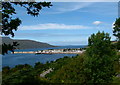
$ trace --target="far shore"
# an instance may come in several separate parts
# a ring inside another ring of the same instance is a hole
[[[80,54],[84,52],[84,51],[86,51],[81,48],[76,48],[78,49],[51,49],[47,50],[33,51],[25,51],[17,52],[17,51],[13,53],[16,54]]]
[[[80,54],[84,52],[82,51],[80,52],[56,52],[48,53],[44,53],[32,52],[14,52],[14,54]]]

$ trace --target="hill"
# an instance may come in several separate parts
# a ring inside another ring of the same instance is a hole
[[[38,48],[42,48],[55,47],[55,46],[45,43],[41,42],[39,42],[32,40],[20,40],[12,39],[8,37],[2,37],[2,43],[11,44],[13,42],[18,42],[19,44],[18,49],[29,49]]]

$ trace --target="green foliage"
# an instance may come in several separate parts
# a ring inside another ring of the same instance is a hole
[[[71,58],[70,58],[66,56],[64,58],[60,58],[53,62],[50,66],[52,68],[54,68],[54,70],[57,70],[63,66],[68,63],[70,63]]]
[[[84,56],[77,56],[79,57],[75,57],[65,61],[63,62],[67,62],[65,63],[67,64],[65,64],[57,70],[56,71],[52,76],[51,74],[51,78],[50,76],[52,82],[57,83],[79,83],[79,85],[81,84],[82,85],[85,83],[85,79],[86,79],[83,73],[84,66],[83,65],[84,60]],[[68,62],[70,63],[66,63]]]
[[[47,84],[47,80],[41,78],[35,74],[36,69],[35,71],[34,68],[31,68],[33,67],[27,64],[24,65],[18,65],[13,68],[10,69],[9,67],[4,67],[2,73],[3,71],[3,76],[2,74],[3,78],[2,81],[2,85],[27,85],[25,84],[34,85],[39,85],[44,84],[42,85]]]
[[[113,77],[113,80],[111,85],[114,85],[112,84],[116,85],[120,85],[120,77]]]
[[[14,37],[14,33],[13,30],[17,31],[15,30],[17,30],[19,25],[20,25],[22,21],[18,18],[15,18],[15,19],[11,16],[15,14],[16,14],[15,7],[14,9],[13,5],[18,5],[26,9],[27,13],[28,14],[35,17],[36,16],[38,16],[40,11],[43,7],[48,7],[49,9],[51,5],[52,7],[51,2],[2,2],[2,34],[7,35],[12,35],[12,37]]]
[[[120,41],[118,41],[117,44],[117,49],[120,50]]]
[[[13,30],[15,30],[16,31],[18,26],[21,24],[21,20],[18,18],[13,19],[11,16],[11,15],[16,14],[15,9],[16,8],[13,8],[12,4],[8,2],[2,2],[2,34],[5,33],[3,34],[7,35],[11,34],[13,38],[14,35]]]
[[[34,68],[38,69],[39,68],[43,68],[44,66],[45,65],[39,62],[38,62],[36,63],[35,64]]]
[[[115,44],[117,49],[120,50],[120,18],[116,19],[116,20],[114,24],[113,30],[113,34],[117,39],[118,42]]]
[[[88,41],[89,45],[88,43],[89,47],[87,50],[88,55],[92,57],[94,56],[98,56],[102,57],[104,55],[109,55],[110,56],[114,54],[112,53],[116,51],[110,52],[112,51],[111,46],[112,48],[111,43],[110,39],[112,38],[110,38],[108,33],[106,33],[102,32],[101,34],[99,31],[96,35],[94,34],[91,35],[91,37],[89,37]]]
[[[10,67],[8,66],[4,67],[1,69],[3,70],[2,73],[4,74],[8,74],[10,71]]]
[[[14,53],[14,51],[16,48],[16,46],[20,45],[16,42],[13,42],[13,44],[4,44],[6,43],[2,44],[2,53],[0,53],[0,54],[4,54],[2,55],[7,54],[8,54],[8,51],[10,51]]]
[[[112,81],[112,77],[115,75],[115,71],[113,67],[114,63],[115,60],[118,59],[116,55],[116,51],[112,48],[110,38],[108,33],[101,32],[103,33],[98,32],[97,34],[92,34],[91,37],[90,36],[88,43],[89,41],[89,47],[86,51],[87,56],[86,57],[86,62],[84,71],[86,76],[87,76],[87,82],[90,83],[106,83],[106,84]]]
[[[120,41],[120,18],[116,19],[116,20],[114,24],[113,31],[113,35],[116,36],[118,41]]]
[[[120,41],[119,41],[115,44],[116,48],[116,49],[120,50]]]
[[[35,62],[34,69],[36,71],[34,71],[36,75],[40,75],[38,74],[42,73],[43,70],[47,69],[46,65],[39,62],[37,62],[36,64]]]
[[[51,76],[56,75],[58,75],[56,72],[65,65],[70,63],[72,58],[71,58],[67,56],[66,56],[63,58],[57,59],[56,61],[52,61],[52,62],[48,64],[47,62],[46,64],[47,66],[45,67],[52,68],[54,70],[50,73],[45,76],[49,79],[51,79]]]

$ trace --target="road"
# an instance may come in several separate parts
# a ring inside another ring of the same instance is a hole
[[[48,70],[40,74],[40,77],[45,77],[45,75],[53,71],[52,68],[49,68]]]

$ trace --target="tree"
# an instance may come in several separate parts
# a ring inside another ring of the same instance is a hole
[[[79,85],[86,85],[85,82],[86,79],[83,72],[84,72],[83,68],[84,70],[84,65],[83,64],[85,56],[80,56],[82,55],[71,58],[65,58],[63,59],[65,60],[61,59],[58,61],[57,61],[56,60],[56,64],[55,62],[57,69],[55,67],[53,68],[57,70],[54,70],[54,71],[47,75],[50,75],[48,76],[51,80],[53,83],[62,83],[66,85],[66,84],[70,83],[75,84],[75,83]],[[61,61],[63,62],[60,62],[59,61]],[[57,63],[58,62],[59,62],[60,63]],[[61,63],[61,67],[60,65]]]
[[[120,50],[120,18],[116,19],[116,20],[114,24],[113,30],[113,34],[117,39],[118,42],[116,44],[117,49]]]
[[[96,33],[98,34],[92,34],[90,38],[89,36],[88,42],[89,44],[89,48],[87,48],[86,53],[87,54],[86,59],[85,67],[84,71],[87,79],[86,78],[88,84],[89,83],[97,83],[99,84],[104,83],[109,84],[112,80],[112,79],[115,74],[114,67],[113,69],[114,61],[115,61],[117,57],[116,56],[116,51],[112,48],[110,38],[108,33],[100,32]]]
[[[44,66],[45,65],[39,62],[35,63],[35,64],[34,68],[37,69],[43,69]]]
[[[23,22],[18,18],[13,18],[12,15],[17,14],[15,10],[14,5],[18,5],[26,9],[28,15],[34,16],[34,17],[38,16],[40,11],[43,7],[48,7],[49,9],[51,5],[52,7],[51,2],[2,2],[2,11],[0,11],[0,15],[2,15],[2,18],[0,18],[0,26],[2,26],[1,33],[1,34],[6,36],[11,35],[12,35],[13,38],[14,36],[14,31],[17,31],[18,27]],[[10,48],[5,48],[4,47],[5,51],[8,51],[9,49]],[[4,49],[2,53],[4,54],[8,52],[5,52],[4,53]],[[11,50],[14,51],[14,50],[15,49]],[[2,20],[2,24],[1,22]]]
[[[90,50],[87,50],[87,52],[90,53],[88,54],[92,56],[94,54],[101,56],[106,55],[108,52],[109,56],[111,52],[111,43],[110,39],[112,38],[110,38],[108,33],[101,32],[103,33],[100,33],[99,31],[96,35],[94,34],[91,35],[91,37],[89,37],[88,41],[88,45]],[[89,51],[90,51],[91,52],[89,52]],[[112,55],[112,54],[111,53],[111,55]]]
[[[113,31],[113,35],[116,36],[118,41],[120,41],[120,18],[116,19],[116,20],[114,24]]]
[[[16,42],[13,42],[13,44],[4,44],[6,43],[2,44],[2,53],[3,55],[8,53],[8,51],[10,51],[14,53],[14,51],[16,48],[16,46],[20,45]]]
[[[10,67],[8,66],[2,68],[2,73],[4,74],[8,74],[10,70]]]
[[[19,65],[11,69],[8,68],[10,67],[6,67],[3,69],[3,73],[2,78],[3,78],[2,81],[2,85],[27,85],[25,84],[30,85],[45,85],[43,84],[47,85],[47,81],[44,80],[34,74],[33,69],[30,69],[33,67],[29,65]]]

